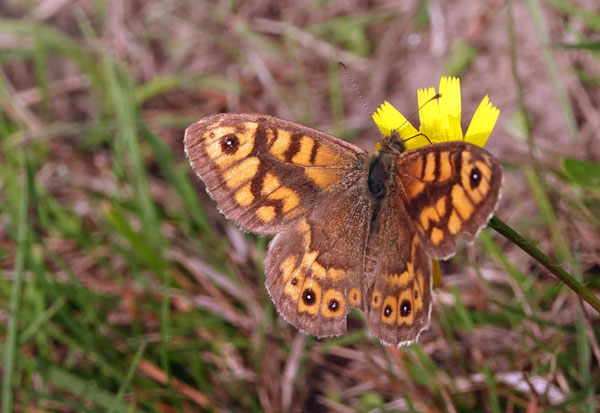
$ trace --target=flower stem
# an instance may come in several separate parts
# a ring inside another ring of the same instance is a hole
[[[494,215],[490,220],[488,225],[495,230],[514,243],[527,253],[568,286],[596,310],[600,314],[600,300],[586,287],[567,272],[559,265],[554,262],[547,256],[505,223]]]

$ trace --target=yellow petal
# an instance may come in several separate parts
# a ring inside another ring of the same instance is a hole
[[[461,102],[460,79],[453,77],[441,77],[439,88],[440,98],[432,100],[436,93],[435,88],[418,89],[418,102],[421,126],[418,132],[389,102],[386,102],[371,116],[385,137],[389,137],[394,129],[398,132],[407,150],[417,148],[432,143],[459,140],[463,139],[461,124]],[[480,146],[484,145],[496,122],[500,111],[491,104],[487,96],[483,100],[475,113],[465,136],[464,140]],[[376,150],[382,146],[378,145]]]
[[[465,141],[476,145],[482,147],[484,146],[490,134],[494,127],[499,115],[499,109],[494,106],[489,100],[487,94],[483,99],[476,111],[473,117],[465,135]]]
[[[438,142],[444,140],[444,134],[441,130],[441,123],[439,105],[438,100],[430,101],[436,94],[434,87],[426,89],[418,89],[418,106],[420,109],[420,132],[426,135],[431,142]]]
[[[401,113],[388,102],[385,101],[372,116],[375,123],[379,128],[384,136],[389,137],[392,130],[397,130],[400,136],[404,140],[418,134],[417,130],[413,127]]]
[[[442,122],[441,128],[442,127],[445,140],[450,141],[463,139],[461,124],[461,101],[460,80],[455,77],[442,77],[440,81],[439,92],[441,96],[439,99],[440,115]]]

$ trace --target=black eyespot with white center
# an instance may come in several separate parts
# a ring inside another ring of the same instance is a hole
[[[305,289],[302,295],[302,299],[305,305],[310,306],[314,305],[316,301],[316,295],[314,292],[311,288],[306,288],[308,289]]]
[[[391,316],[392,312],[392,309],[390,305],[387,305],[384,309],[384,310],[383,314],[386,318]]]
[[[411,311],[411,302],[408,300],[403,300],[400,307],[400,314],[402,317],[406,317],[410,315]]]
[[[225,135],[221,138],[220,143],[221,148],[224,153],[231,155],[235,153],[238,149],[240,145],[240,141],[236,134],[232,133]]]
[[[332,312],[336,312],[340,309],[340,305],[338,300],[333,298],[329,300],[328,305],[328,309]]]
[[[470,174],[470,185],[472,189],[476,189],[479,185],[481,181],[481,172],[478,167],[474,167],[471,171]]]

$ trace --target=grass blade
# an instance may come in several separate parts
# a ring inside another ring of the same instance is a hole
[[[23,150],[20,155],[23,174],[23,181],[18,210],[18,217],[15,218],[17,233],[17,251],[15,263],[15,276],[12,284],[10,297],[9,312],[3,367],[2,400],[2,413],[12,413],[13,394],[11,390],[13,375],[18,355],[17,341],[19,316],[20,299],[24,274],[26,257],[28,253],[28,247],[29,225],[28,221],[29,197],[31,179],[27,156]]]

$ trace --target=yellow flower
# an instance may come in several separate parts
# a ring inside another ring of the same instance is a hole
[[[486,95],[475,112],[466,133],[463,138],[461,123],[461,108],[460,79],[453,77],[442,77],[440,81],[439,90],[440,97],[429,102],[437,94],[433,87],[418,90],[418,100],[420,119],[420,130],[415,129],[406,118],[387,101],[372,115],[374,121],[385,137],[389,137],[392,131],[396,130],[405,144],[407,151],[431,143],[461,140],[483,147],[495,125],[500,111],[491,103]]]
[[[372,116],[374,121],[385,137],[390,137],[392,131],[396,130],[404,142],[406,150],[414,149],[432,143],[458,140],[462,140],[483,147],[495,125],[499,114],[499,109],[492,105],[487,95],[483,99],[475,113],[464,137],[461,126],[461,108],[460,79],[453,77],[442,77],[440,81],[438,99],[432,99],[437,95],[433,87],[418,90],[418,104],[421,124],[418,132],[403,115],[388,102],[384,102]],[[442,284],[439,262],[432,258],[433,287],[436,288]],[[375,149],[380,149],[379,143]]]

